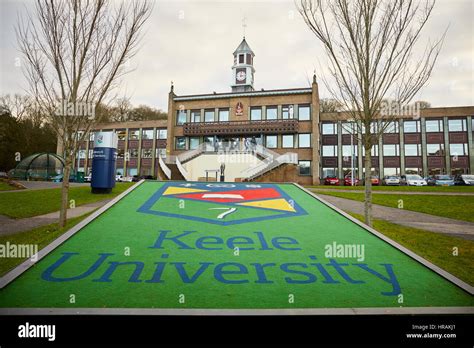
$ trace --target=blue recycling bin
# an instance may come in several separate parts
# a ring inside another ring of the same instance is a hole
[[[96,132],[94,138],[94,144],[92,166],[91,189],[92,193],[110,193],[115,184],[116,155],[118,142],[117,135],[113,132]]]

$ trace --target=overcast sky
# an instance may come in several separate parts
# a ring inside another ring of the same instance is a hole
[[[130,63],[136,69],[123,79],[121,93],[130,96],[133,105],[144,104],[166,110],[170,82],[174,82],[176,94],[193,94],[229,91],[231,82],[232,53],[239,44],[243,37],[242,18],[247,17],[246,38],[255,55],[255,89],[307,87],[315,68],[318,74],[324,74],[325,55],[314,36],[307,28],[297,12],[293,1],[276,0],[270,1],[190,1],[167,1],[157,0],[146,28],[141,50]],[[474,0],[438,0],[435,10],[425,30],[423,38],[437,39],[449,24],[448,33],[434,72],[426,87],[421,91],[417,99],[429,101],[434,106],[453,106],[474,105],[474,28],[473,24]],[[10,1],[0,0],[0,94],[21,92],[26,85],[20,68],[15,64],[19,56],[15,42],[14,27],[18,13],[31,5],[31,1]],[[328,97],[327,93],[320,82],[320,97]]]

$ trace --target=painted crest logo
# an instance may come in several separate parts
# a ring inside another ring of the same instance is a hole
[[[293,217],[308,214],[290,196],[276,185],[264,184],[192,183],[166,183],[144,204],[139,208],[138,212],[162,216],[172,217],[222,225],[230,225],[271,219]]]

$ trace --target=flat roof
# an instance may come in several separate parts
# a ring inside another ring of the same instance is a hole
[[[283,89],[263,90],[257,91],[235,92],[218,93],[206,94],[186,95],[180,96],[176,96],[172,99],[176,101],[193,100],[218,99],[223,98],[243,97],[256,96],[265,96],[282,95],[305,94],[312,93],[312,88],[294,88],[292,89]]]

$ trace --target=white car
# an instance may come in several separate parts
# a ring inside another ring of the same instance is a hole
[[[91,182],[92,174],[90,174],[84,177],[84,182]]]
[[[419,175],[416,175],[412,174],[410,175],[402,175],[400,181],[400,185],[415,186],[427,186],[427,182]]]
[[[123,180],[123,176],[118,174],[118,175],[115,176],[115,181],[118,182],[122,182]]]

